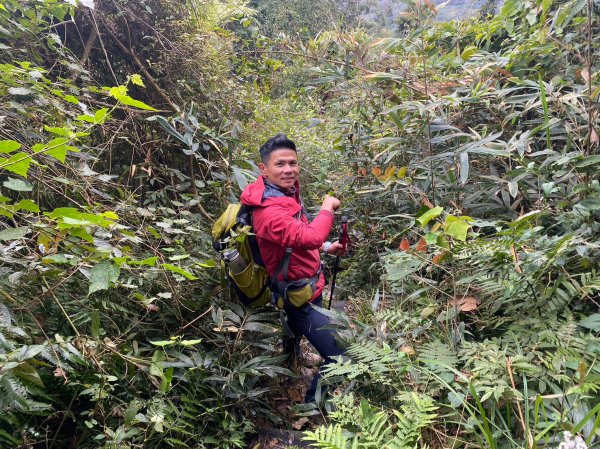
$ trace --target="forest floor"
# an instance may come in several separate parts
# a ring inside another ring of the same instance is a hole
[[[305,430],[314,429],[327,421],[325,415],[299,416],[294,410],[295,406],[303,403],[304,397],[312,378],[318,370],[318,366],[313,366],[318,356],[315,349],[303,338],[300,347],[299,361],[289,368],[299,377],[283,379],[276,394],[272,399],[275,404],[275,408],[282,420],[283,425],[291,428],[279,428],[267,421],[256,422],[259,432],[256,438],[248,445],[246,449],[282,449],[289,446],[304,447],[310,447],[309,443],[302,440]],[[332,309],[345,312],[346,301],[332,300]]]

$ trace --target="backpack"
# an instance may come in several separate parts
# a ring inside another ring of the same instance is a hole
[[[282,309],[285,303],[299,307],[309,302],[313,295],[321,272],[321,269],[311,278],[289,281],[287,275],[292,248],[286,248],[285,255],[278,265],[273,279],[269,276],[261,256],[256,236],[252,233],[252,206],[237,204],[229,204],[225,211],[217,220],[212,228],[213,247],[221,254],[221,266],[224,271],[229,282],[239,300],[245,305],[251,307],[260,307],[271,304]],[[277,281],[279,274],[283,274],[284,281]]]

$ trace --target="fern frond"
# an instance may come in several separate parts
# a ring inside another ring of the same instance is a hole
[[[303,440],[314,442],[310,445],[318,448],[329,449],[348,449],[348,438],[343,433],[342,428],[338,423],[338,425],[321,426],[314,431],[306,431]]]

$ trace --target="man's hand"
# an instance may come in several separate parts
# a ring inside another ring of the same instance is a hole
[[[336,241],[331,243],[330,247],[328,249],[327,254],[329,254],[335,256],[341,256],[345,255],[345,250],[343,246],[340,242]]]
[[[340,207],[340,201],[336,198],[332,196],[326,195],[323,201],[321,208],[321,210],[327,210],[333,213],[336,210]]]

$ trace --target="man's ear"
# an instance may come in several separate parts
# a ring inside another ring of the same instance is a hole
[[[262,175],[266,174],[264,172],[266,168],[265,164],[261,162],[258,165],[258,167]]]

